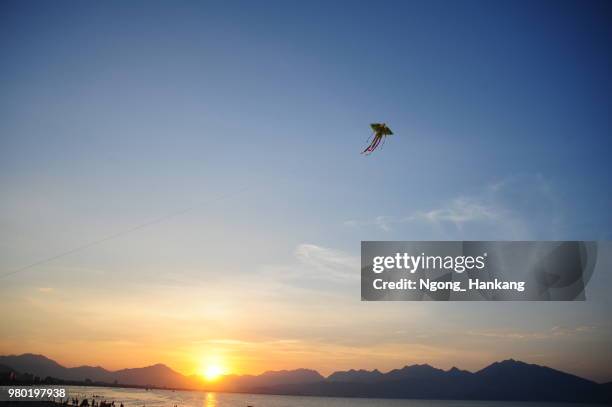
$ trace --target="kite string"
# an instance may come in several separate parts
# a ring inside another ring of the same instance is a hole
[[[200,203],[159,217],[145,222],[132,227],[106,236],[52,256],[34,262],[6,273],[0,275],[0,279],[4,278],[52,261],[78,252],[113,239],[123,236],[136,231],[162,222],[169,219],[186,213],[209,204],[227,199],[245,192],[250,187],[246,186],[233,192],[224,194],[215,198],[201,202]]]

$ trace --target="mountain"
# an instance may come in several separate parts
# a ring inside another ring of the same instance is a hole
[[[197,387],[192,380],[181,374],[162,364],[154,364],[156,365],[140,368],[125,369],[113,372],[112,375],[118,383],[145,386],[149,385],[174,388],[190,388]]]
[[[454,368],[448,372],[438,369],[426,364],[421,365],[414,365],[406,366],[400,369],[396,369],[384,374],[377,370],[370,371],[364,370],[353,370],[336,372],[330,375],[326,380],[332,382],[357,383],[378,383],[386,381],[394,381],[410,379],[433,379],[445,376],[449,372],[456,375],[469,372],[464,371]]]
[[[296,369],[298,370],[267,371],[260,375],[233,375],[225,376],[220,386],[225,390],[233,391],[250,392],[265,388],[279,386],[297,384],[308,384],[320,382],[326,379],[316,371],[307,369]]]
[[[508,359],[494,363],[476,372],[465,371],[454,367],[446,371],[425,364],[407,366],[384,373],[377,370],[353,370],[334,372],[327,379],[314,370],[304,369],[276,371],[269,371],[259,375],[229,375],[215,383],[204,386],[210,390],[215,390],[269,394],[391,398],[481,400],[580,402],[595,402],[612,404],[612,383],[598,384],[592,381],[547,367]],[[29,373],[43,378],[49,376],[66,380],[82,381],[89,379],[94,382],[144,386],[202,389],[204,385],[197,376],[185,376],[162,364],[139,368],[110,371],[100,367],[86,366],[67,368],[41,355],[25,354],[21,355],[0,356],[2,371],[14,370],[21,373]]]
[[[333,373],[326,380],[307,384],[291,384],[266,387],[258,390],[265,393],[322,396],[386,398],[485,400],[581,402],[598,403],[612,403],[612,385],[598,383],[547,367],[511,360],[496,362],[474,373],[454,367],[446,371],[426,365],[413,365],[383,373],[376,371],[354,370]]]
[[[407,366],[384,373],[378,371],[354,370],[333,373],[324,381],[273,386],[258,390],[266,393],[323,396],[428,399],[467,400],[549,401],[568,402],[612,403],[612,386],[608,384],[598,384],[592,381],[547,367],[525,363],[510,359],[500,362],[496,362],[474,373],[454,367],[446,371],[427,365],[417,365]]]
[[[71,368],[67,368],[42,355],[28,354],[19,355],[0,356],[0,365],[9,366],[19,372],[32,374],[44,378],[48,376],[65,380],[80,381],[91,380],[92,382],[109,383],[115,382],[128,385],[185,388],[192,388],[196,387],[193,380],[161,364],[140,368],[126,369],[115,371],[110,371],[101,367],[83,366]]]
[[[380,371],[376,369],[371,371],[363,370],[356,370],[352,369],[348,371],[341,371],[332,373],[327,379],[327,381],[334,382],[359,383],[369,383],[376,382],[384,376]]]
[[[433,379],[441,377],[445,375],[444,371],[440,369],[434,368],[432,366],[425,364],[421,365],[416,365],[406,366],[401,369],[396,369],[391,371],[384,375],[384,380],[395,380],[418,379]]]
[[[42,355],[28,354],[24,354],[18,356],[14,355],[6,356],[0,356],[0,364],[6,365],[11,367],[17,371],[26,373],[31,373],[43,378],[48,376],[60,378],[67,380],[83,380],[87,377],[93,381],[108,381],[110,377],[110,372],[100,367],[96,367],[84,366],[70,369],[62,366],[56,362]]]
[[[600,391],[601,386],[589,380],[563,372],[546,367],[517,361],[511,359],[500,362],[496,362],[477,372],[481,394],[494,396],[509,400],[519,400],[523,399],[536,400],[571,401],[580,401]]]

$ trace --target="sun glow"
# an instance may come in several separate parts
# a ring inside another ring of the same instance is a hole
[[[205,380],[210,381],[214,381],[216,380],[224,374],[224,369],[219,365],[207,365],[202,367],[200,370],[200,374]]]

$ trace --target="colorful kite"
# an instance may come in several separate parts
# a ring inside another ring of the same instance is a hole
[[[368,143],[371,139],[371,143],[368,146],[362,153],[368,155],[372,153],[380,144],[382,140],[384,146],[384,142],[387,136],[394,134],[389,127],[384,123],[374,123],[370,125],[373,131],[373,135],[368,139]]]

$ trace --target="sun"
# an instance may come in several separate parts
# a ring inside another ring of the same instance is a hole
[[[224,374],[224,369],[219,365],[205,365],[207,366],[203,366],[200,370],[200,375],[205,379],[208,381],[214,381],[216,380]]]

